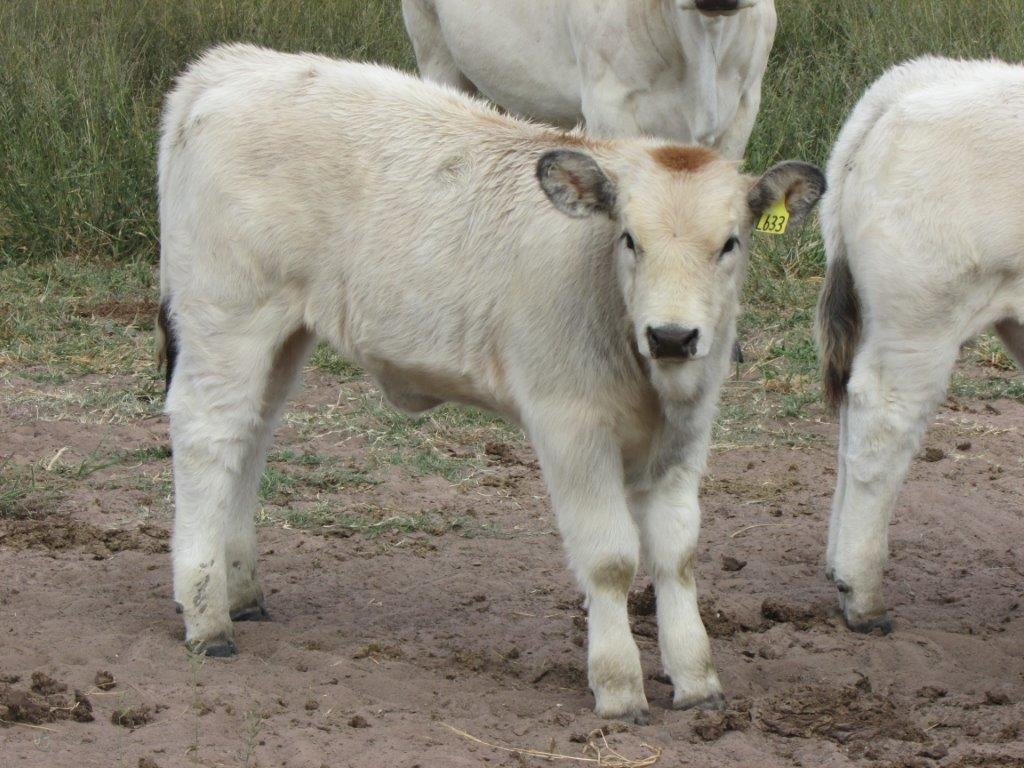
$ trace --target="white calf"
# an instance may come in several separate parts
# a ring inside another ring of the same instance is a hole
[[[992,61],[958,61],[926,57],[897,67],[882,76],[861,98],[839,136],[827,169],[830,190],[821,214],[829,265],[819,308],[818,324],[827,396],[840,415],[839,468],[829,530],[827,573],[836,583],[847,624],[859,631],[890,628],[882,593],[883,568],[888,554],[887,531],[893,503],[929,417],[942,399],[961,344],[993,324],[1016,361],[1024,362],[1024,191],[1020,169],[1024,159],[1024,67]]]
[[[516,114],[570,127],[585,119],[590,134],[611,137],[647,135],[708,146],[735,160],[742,157],[759,109],[762,82],[777,23],[774,0],[610,0],[600,3],[584,0],[403,0],[403,15],[423,76],[471,92],[477,91]]]
[[[754,180],[708,149],[665,146],[649,140],[602,142],[505,117],[477,100],[386,68],[240,46],[212,50],[182,76],[167,100],[159,157],[163,326],[176,366],[167,397],[175,468],[174,590],[183,609],[189,647],[215,656],[235,652],[231,620],[262,614],[253,520],[258,482],[275,419],[315,336],[324,338],[364,367],[394,405],[415,412],[452,400],[488,407],[523,426],[537,450],[572,567],[589,600],[589,676],[599,714],[644,720],[647,710],[638,650],[630,634],[625,599],[644,548],[657,591],[662,656],[679,706],[719,706],[722,695],[697,607],[693,563],[699,523],[698,491],[719,384],[727,369],[752,220],[776,199],[786,199],[795,218],[803,216],[820,195],[824,176],[810,165],[786,162]]]

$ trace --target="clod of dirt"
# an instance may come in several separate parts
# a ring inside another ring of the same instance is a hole
[[[719,609],[711,598],[699,598],[699,607],[701,618],[710,637],[715,638],[730,638],[738,632],[751,629]]]
[[[698,711],[695,716],[692,728],[697,737],[706,742],[716,741],[729,731],[745,731],[751,723],[751,704],[749,700],[740,699],[732,702],[726,710],[714,712],[708,711]]]
[[[21,723],[38,725],[44,723],[70,719],[80,722],[90,722],[94,720],[91,702],[81,691],[75,690],[72,697],[63,694],[67,687],[38,672],[38,689],[50,691],[44,695],[35,690],[18,690],[6,685],[0,685],[0,719],[4,724]]]
[[[49,696],[58,693],[64,692],[68,689],[66,685],[55,680],[42,672],[34,672],[31,677],[31,690],[36,693],[42,696]]]
[[[629,614],[635,616],[648,616],[656,614],[656,598],[653,584],[649,584],[642,590],[634,590],[629,593],[627,600],[627,606]]]
[[[94,678],[94,683],[95,687],[102,691],[108,691],[116,687],[116,681],[112,674],[108,671],[97,671]]]
[[[348,725],[353,728],[367,728],[371,727],[370,723],[366,719],[366,718],[360,715],[356,715],[348,720]]]
[[[514,450],[511,446],[506,443],[498,442],[487,442],[484,447],[485,454],[493,459],[503,463],[515,464],[519,463]]]
[[[146,704],[142,704],[135,707],[124,707],[116,709],[111,716],[111,722],[116,725],[128,728],[133,730],[154,720],[154,713],[152,707]]]
[[[924,686],[915,693],[918,698],[923,698],[931,702],[933,702],[947,695],[947,690],[943,688],[935,686]]]
[[[586,684],[586,672],[578,666],[561,662],[553,662],[545,665],[531,678],[530,682],[535,684],[541,681],[552,682],[567,688],[575,688]]]
[[[721,561],[722,570],[728,572],[739,572],[747,565],[747,561],[738,559],[730,556],[722,556]]]
[[[0,675],[0,683],[12,685],[18,683],[21,679],[20,675],[12,674],[10,675]]]
[[[43,548],[52,551],[59,551],[79,547],[90,548],[95,554],[106,555],[127,550],[136,550],[151,554],[165,553],[169,551],[169,532],[153,524],[144,524],[135,529],[104,529],[94,525],[57,515],[51,515],[42,519],[7,520],[0,523],[0,544],[13,549]]]
[[[310,699],[306,701],[304,706],[305,710],[311,712],[319,709],[319,702],[314,699]]]
[[[805,686],[769,697],[759,709],[757,716],[758,727],[763,731],[786,737],[811,738],[825,738],[841,744],[853,741],[868,741],[886,738],[921,743],[927,737],[920,729],[906,718],[890,696],[880,696],[872,692],[866,679],[856,684],[843,687],[817,686]]]
[[[138,768],[161,768],[156,761],[149,757],[141,757],[138,762]]]
[[[972,445],[971,441],[965,440],[956,443],[956,448],[960,451],[967,451],[971,449]]]
[[[359,659],[369,658],[374,659],[385,659],[392,660],[402,658],[403,654],[402,650],[398,646],[388,645],[384,645],[374,642],[359,647],[353,654],[352,659]]]
[[[779,623],[789,623],[799,630],[807,630],[817,625],[831,626],[830,607],[823,604],[808,607],[787,604],[777,600],[767,599],[762,603],[761,614],[767,620]]]
[[[922,459],[927,462],[938,462],[946,457],[945,451],[940,448],[934,447],[926,447],[921,456]]]
[[[1000,706],[1010,704],[1010,697],[1005,692],[988,691],[985,694],[985,699],[984,704],[992,706]]]

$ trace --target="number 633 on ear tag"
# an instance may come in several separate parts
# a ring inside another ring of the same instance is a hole
[[[779,200],[770,207],[761,215],[755,227],[756,231],[774,235],[780,235],[785,233],[790,216],[785,204],[785,200]]]

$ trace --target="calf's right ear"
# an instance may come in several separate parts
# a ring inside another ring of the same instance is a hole
[[[584,218],[597,213],[613,216],[616,204],[616,192],[613,184],[593,158],[582,152],[570,150],[553,150],[542,155],[537,163],[536,174],[541,187],[554,206],[563,213],[573,218]]]

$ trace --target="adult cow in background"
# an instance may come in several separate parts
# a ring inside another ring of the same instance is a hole
[[[705,145],[734,160],[742,158],[759,109],[762,81],[778,22],[773,0],[426,0],[403,0],[403,15],[423,77],[482,94],[514,114],[569,127],[585,120],[589,134],[605,137],[653,135],[682,143]]]

